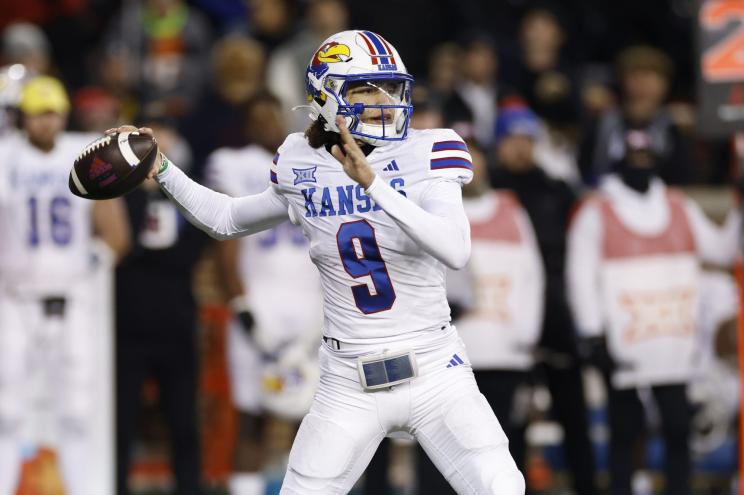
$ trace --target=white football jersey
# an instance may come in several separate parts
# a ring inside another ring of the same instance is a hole
[[[326,335],[350,343],[375,343],[410,338],[411,333],[443,328],[450,318],[445,289],[445,266],[419,247],[365,192],[363,188],[347,176],[341,165],[324,147],[312,149],[302,134],[290,134],[275,157],[270,176],[274,188],[287,199],[290,219],[301,225],[310,242],[310,256],[320,272],[323,291],[325,314],[324,330]],[[472,176],[470,156],[464,141],[450,129],[412,130],[405,140],[374,149],[366,158],[375,173],[394,189],[419,206],[431,184],[444,178],[462,183],[469,181]]]
[[[97,137],[91,134],[71,133],[60,133],[53,149],[46,153],[31,145],[23,133],[13,133],[0,139],[0,254],[0,276],[5,284],[19,288],[26,287],[56,291],[63,290],[75,277],[91,269],[91,201],[74,196],[68,188],[69,172],[80,150]]]
[[[240,268],[241,280],[246,288],[251,307],[262,342],[269,346],[299,335],[309,338],[311,333],[317,337],[322,320],[322,305],[318,272],[308,256],[308,242],[301,228],[288,221],[271,229],[240,239]],[[269,172],[274,155],[254,144],[238,149],[223,148],[214,152],[210,157],[206,172],[208,186],[234,197],[257,194],[269,187]]]

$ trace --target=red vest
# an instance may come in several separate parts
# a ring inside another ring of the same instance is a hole
[[[603,226],[602,253],[605,259],[613,259],[660,254],[687,253],[696,251],[695,240],[687,216],[684,205],[684,197],[679,191],[669,190],[667,196],[670,217],[666,229],[656,235],[646,235],[635,232],[624,225],[611,206],[609,199],[603,196],[598,198]]]

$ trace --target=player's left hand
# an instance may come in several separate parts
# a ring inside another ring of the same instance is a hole
[[[341,137],[341,145],[334,145],[331,150],[332,155],[341,163],[347,175],[352,179],[361,185],[365,189],[371,185],[375,178],[375,174],[368,162],[363,152],[347,128],[344,117],[337,116],[336,121]]]

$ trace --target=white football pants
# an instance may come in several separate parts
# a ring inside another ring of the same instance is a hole
[[[405,430],[414,436],[458,494],[477,495],[524,495],[525,481],[508,451],[508,441],[498,421],[483,395],[479,392],[462,342],[453,331],[453,338],[436,349],[416,354],[420,375],[409,382],[390,388],[366,393],[360,384],[355,358],[343,357],[323,344],[320,350],[321,381],[310,411],[303,420],[290,454],[288,468],[281,491],[281,495],[344,494],[349,492],[368,464],[382,439],[391,432]],[[465,364],[460,364],[452,358],[455,353]]]
[[[57,425],[54,429],[66,492],[75,495],[87,495],[87,461],[86,456],[90,455],[88,441],[88,426],[93,405],[91,395],[94,367],[89,308],[83,306],[84,301],[68,293],[64,318],[45,316],[40,298],[27,295],[22,296],[0,293],[0,494],[13,494],[19,480],[22,443],[29,435],[28,418],[32,417],[29,393],[34,386],[29,382],[41,379],[53,388],[53,403],[56,408]],[[43,378],[38,373],[46,373]]]

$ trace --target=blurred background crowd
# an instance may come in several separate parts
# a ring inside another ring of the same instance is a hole
[[[504,401],[491,402],[512,442],[513,453],[525,471],[531,493],[608,493],[609,470],[627,477],[635,495],[658,493],[676,471],[691,493],[733,493],[736,476],[736,396],[723,403],[703,384],[687,418],[676,422],[665,415],[679,403],[650,388],[636,387],[645,414],[637,413],[635,401],[607,392],[607,376],[616,369],[611,357],[601,358],[607,344],[581,337],[565,279],[570,216],[605,177],[652,159],[654,173],[668,185],[682,187],[714,220],[721,221],[732,204],[732,168],[737,160],[729,139],[707,138],[697,127],[695,28],[698,3],[692,0],[601,2],[589,0],[378,0],[371,2],[332,0],[27,0],[1,2],[0,34],[0,141],[21,124],[18,106],[23,84],[40,74],[61,80],[70,98],[68,130],[99,134],[124,122],[151,126],[170,159],[197,180],[216,185],[209,168],[217,150],[255,145],[272,154],[287,132],[303,131],[309,123],[305,103],[304,69],[322,41],[335,32],[358,27],[379,33],[396,46],[415,80],[412,128],[452,127],[466,140],[479,173],[478,188],[511,190],[530,220],[545,277],[539,328],[529,365],[482,372],[478,382]],[[118,491],[124,495],[127,483],[135,493],[159,493],[177,486],[178,493],[224,493],[236,466],[261,478],[260,490],[275,494],[295,422],[273,422],[254,411],[238,415],[232,409],[226,369],[227,323],[233,312],[246,328],[253,324],[235,298],[235,263],[230,253],[175,220],[173,241],[147,232],[169,206],[156,188],[143,188],[127,198],[133,246],[117,267],[116,332]],[[408,440],[385,442],[357,493],[451,493]],[[707,342],[721,378],[737,383],[732,327],[737,305],[735,294],[730,305],[710,316]],[[631,427],[608,420],[608,396],[631,419]],[[734,283],[727,268],[714,268],[724,287],[708,298],[720,301]],[[454,322],[468,314],[468,297],[452,293]],[[255,482],[245,477],[230,490],[235,495],[258,493]],[[629,437],[627,444],[608,446],[609,430]],[[635,185],[645,179],[629,172],[623,179]],[[670,465],[673,449],[686,451]]]
[[[185,2],[78,1],[8,3],[1,16],[4,64],[23,63],[31,73],[54,73],[64,82],[74,101],[71,129],[98,131],[112,123],[154,116],[169,118],[190,145],[195,170],[202,167],[206,154],[220,146],[241,144],[245,139],[237,109],[254,93],[265,86],[279,96],[290,120],[290,131],[303,130],[307,121],[304,111],[291,112],[292,107],[304,103],[304,68],[319,43],[331,33],[361,24],[395,41],[418,85],[414,101],[420,113],[441,119],[445,125],[471,121],[476,142],[487,151],[490,145],[499,104],[511,92],[519,92],[547,129],[541,156],[553,157],[544,167],[577,185],[594,183],[612,154],[605,150],[609,131],[618,113],[629,121],[654,121],[665,138],[664,159],[678,164],[663,177],[673,184],[720,183],[727,178],[725,143],[704,142],[695,133],[695,58],[693,48],[695,1],[629,2],[619,5],[582,1],[536,3],[527,1],[482,2],[477,0],[367,4],[359,2],[253,1]]]

